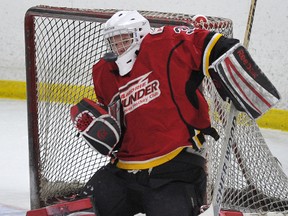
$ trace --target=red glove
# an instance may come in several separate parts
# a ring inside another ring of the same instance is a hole
[[[70,113],[72,121],[76,128],[87,143],[94,149],[101,154],[110,156],[120,139],[121,132],[120,127],[116,120],[110,115],[109,115],[104,106],[101,106],[91,100],[84,98],[77,104],[71,107]]]

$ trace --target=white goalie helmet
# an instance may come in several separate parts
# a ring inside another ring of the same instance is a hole
[[[119,69],[119,72],[121,76],[128,74],[131,70],[135,62],[137,55],[136,53],[139,49],[141,43],[143,39],[151,30],[149,21],[136,11],[119,11],[112,16],[104,25],[103,32],[104,37],[108,43],[108,47],[110,48],[112,53],[106,55],[106,60],[115,61]]]

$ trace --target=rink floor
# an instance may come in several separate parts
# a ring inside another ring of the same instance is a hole
[[[0,99],[0,129],[1,133],[0,140],[1,145],[0,156],[1,171],[0,190],[0,216],[26,216],[26,211],[30,209],[29,190],[29,174],[28,151],[27,116],[26,101],[22,100],[18,100]],[[288,176],[288,160],[287,156],[288,148],[288,132],[266,129],[261,129],[264,137],[271,151],[275,155],[281,163],[284,171]]]

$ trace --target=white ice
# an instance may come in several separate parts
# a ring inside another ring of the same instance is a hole
[[[16,100],[0,99],[0,129],[1,133],[0,140],[0,163],[1,167],[0,172],[1,172],[0,185],[0,216],[24,216],[26,211],[30,209],[29,190],[29,173],[28,150],[28,135],[27,118],[26,101],[22,100]],[[275,155],[281,163],[284,171],[288,176],[288,160],[287,156],[288,148],[288,132],[268,129],[261,129],[264,137],[271,151]]]

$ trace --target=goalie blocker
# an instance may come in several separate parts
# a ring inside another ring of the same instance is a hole
[[[101,154],[106,156],[110,156],[118,143],[120,139],[121,132],[120,127],[116,119],[109,114],[104,107],[86,98],[84,98],[77,104],[71,107],[70,114],[74,125],[89,146],[90,146],[94,149]]]
[[[280,98],[278,91],[252,59],[245,47],[238,43],[227,52],[215,61],[209,68],[209,73],[219,93],[224,100],[228,97],[231,99],[236,108],[240,111],[246,112],[251,118],[255,119],[261,116],[278,102]]]

